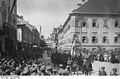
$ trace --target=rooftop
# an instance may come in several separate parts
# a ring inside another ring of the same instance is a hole
[[[73,10],[72,14],[73,13],[87,14],[119,14],[120,12],[120,0],[88,0],[88,2],[87,2],[81,6],[77,9]]]

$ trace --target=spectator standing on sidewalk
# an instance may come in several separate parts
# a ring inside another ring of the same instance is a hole
[[[101,67],[101,69],[99,71],[98,75],[101,76],[107,76],[107,74],[105,70],[105,67]]]
[[[113,68],[112,71],[111,73],[110,71],[110,75],[113,76],[117,76],[118,75],[117,72],[117,68]]]

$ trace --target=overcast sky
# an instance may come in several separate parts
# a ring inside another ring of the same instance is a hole
[[[77,4],[82,0],[18,0],[18,15],[23,15],[25,20],[29,21],[30,24],[35,25],[39,30],[39,26],[42,26],[42,34],[46,36],[45,37],[49,36],[52,33],[53,27],[57,27],[65,22],[70,12],[71,12],[75,9],[78,8]]]

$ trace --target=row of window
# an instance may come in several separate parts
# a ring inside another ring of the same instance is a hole
[[[98,28],[99,27],[99,23],[98,23],[97,19],[93,19],[95,20],[92,20],[92,26],[93,28],[96,27]],[[82,27],[88,27],[88,23],[87,20],[83,20],[81,23]],[[114,27],[116,28],[120,27],[119,24],[119,20],[115,20],[114,23]],[[104,27],[107,28],[108,28],[108,19],[104,19],[103,21],[104,23]]]
[[[87,36],[83,36],[82,39],[82,43],[88,43],[89,42],[89,38]],[[102,38],[102,42],[105,43],[109,43],[109,39],[105,36]],[[95,36],[93,36],[92,39],[92,43],[98,43],[98,38]],[[118,43],[119,42],[119,38],[118,37],[114,37],[114,43]]]

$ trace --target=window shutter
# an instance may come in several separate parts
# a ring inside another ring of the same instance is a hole
[[[107,36],[107,43],[109,43],[109,40]]]
[[[86,20],[87,28],[89,28],[89,22],[87,21]]]
[[[97,21],[97,28],[99,28],[99,21]]]
[[[87,36],[87,44],[89,42],[89,38]]]
[[[119,19],[118,23],[119,21],[118,26],[120,29],[120,20]]]
[[[98,38],[96,36],[96,43],[98,43]]]
[[[83,26],[83,21],[81,21],[80,26],[81,29]]]

